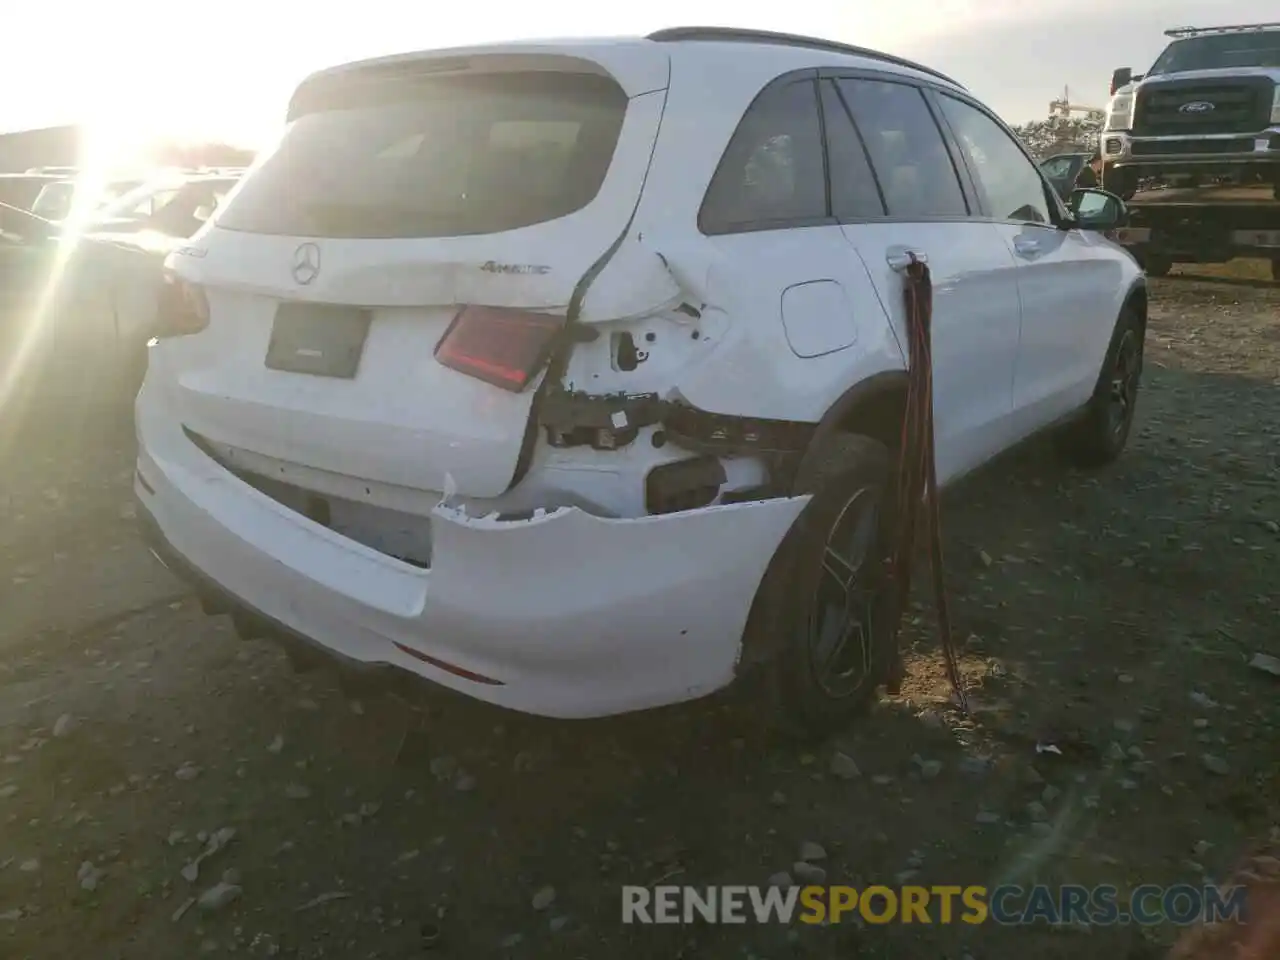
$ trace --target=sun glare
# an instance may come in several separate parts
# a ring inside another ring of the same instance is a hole
[[[122,118],[101,116],[83,128],[78,167],[71,203],[56,231],[56,246],[29,313],[21,322],[22,332],[5,368],[0,369],[0,407],[5,407],[41,340],[53,337],[54,305],[62,299],[64,281],[71,261],[109,184],[116,178],[141,176],[150,164],[148,155],[158,139],[141,124]]]

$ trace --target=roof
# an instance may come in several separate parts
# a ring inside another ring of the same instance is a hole
[[[868,48],[817,38],[776,32],[720,27],[693,26],[668,28],[643,36],[531,40],[464,47],[421,50],[334,65],[309,75],[300,83],[297,91],[357,74],[393,76],[418,73],[417,65],[427,61],[439,61],[430,67],[431,74],[463,74],[473,69],[472,58],[486,58],[486,73],[490,63],[506,60],[510,69],[528,69],[529,58],[557,57],[605,69],[632,96],[665,86],[668,58],[674,48],[681,47],[686,53],[697,43],[716,50],[716,60],[738,60],[748,47],[767,47],[774,53],[769,62],[779,67],[778,73],[810,66],[852,65],[869,69],[891,67],[963,89],[961,85],[941,72],[907,59]]]

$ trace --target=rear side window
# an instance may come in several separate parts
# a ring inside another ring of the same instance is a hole
[[[907,84],[859,79],[840,79],[838,85],[866,145],[890,217],[912,219],[967,216],[968,210],[958,175],[941,133],[920,89]]]
[[[627,95],[612,79],[592,74],[530,72],[458,77],[399,78],[344,87],[291,122],[274,151],[247,178],[238,194],[218,213],[217,223],[225,229],[265,234],[324,237],[385,238],[460,236],[501,232],[561,218],[584,207],[595,198],[610,167],[627,106]]]
[[[822,134],[814,82],[805,80],[765,90],[745,113],[722,158],[707,193],[699,217],[699,229],[709,235],[786,226],[827,217],[827,206]]]
[[[821,96],[827,142],[832,210],[837,217],[857,219],[883,217],[886,211],[869,159],[865,145],[853,122],[850,113],[834,81],[822,81]]]

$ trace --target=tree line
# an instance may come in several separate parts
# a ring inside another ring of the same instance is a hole
[[[1038,160],[1057,153],[1076,152],[1090,152],[1098,148],[1098,139],[1102,125],[1100,121],[1083,118],[1051,118],[1012,126],[1012,130],[1023,142]]]

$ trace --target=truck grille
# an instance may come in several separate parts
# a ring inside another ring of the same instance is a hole
[[[1162,82],[1140,87],[1136,98],[1133,128],[1134,136],[1165,136],[1211,134],[1251,133],[1264,129],[1268,125],[1273,92],[1273,81],[1263,77],[1211,82],[1199,81],[1176,81]],[[1184,106],[1197,103],[1212,104],[1212,109],[1185,111]]]
[[[1246,137],[1225,139],[1204,139],[1153,141],[1134,141],[1131,146],[1131,152],[1135,157],[1158,156],[1171,156],[1206,154],[1241,154],[1253,152],[1253,139]]]

